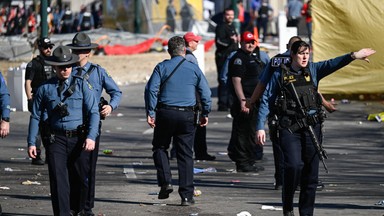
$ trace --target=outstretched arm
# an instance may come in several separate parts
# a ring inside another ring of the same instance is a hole
[[[376,51],[370,48],[364,48],[356,52],[352,52],[351,55],[352,58],[355,59],[363,60],[369,63],[370,62],[368,58],[370,56],[376,52]]]

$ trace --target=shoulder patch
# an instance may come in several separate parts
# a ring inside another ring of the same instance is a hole
[[[27,65],[26,67],[32,67],[32,61],[30,61]]]
[[[242,65],[242,60],[240,58],[236,58],[234,61],[234,64],[237,65]]]

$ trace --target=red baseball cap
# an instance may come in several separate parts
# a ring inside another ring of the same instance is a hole
[[[199,41],[203,38],[200,36],[195,35],[193,32],[187,32],[183,37],[186,42],[188,43],[192,41],[200,42]]]
[[[245,31],[241,36],[241,41],[243,41],[247,43],[251,42],[255,42],[256,40],[254,36],[251,32],[247,31]]]

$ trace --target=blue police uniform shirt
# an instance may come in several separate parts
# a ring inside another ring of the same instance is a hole
[[[281,68],[277,68],[272,75],[271,79],[266,88],[261,99],[260,104],[258,116],[256,124],[256,130],[264,130],[264,124],[266,120],[269,113],[269,108],[274,106],[275,100],[279,92],[280,86],[279,88],[279,83],[281,79]],[[341,56],[328,60],[315,63],[311,62],[308,63],[309,68],[312,80],[315,86],[317,87],[320,80],[341,68],[347,65],[354,60],[349,53],[345,55]]]
[[[99,122],[100,118],[98,108],[98,103],[93,92],[92,87],[88,82],[84,81],[79,77],[70,76],[67,80],[64,81],[65,87],[63,91],[59,95],[58,91],[59,79],[55,77],[49,80],[40,87],[38,89],[36,95],[34,95],[33,108],[30,119],[28,139],[28,146],[35,146],[36,137],[38,134],[39,122],[43,112],[46,111],[48,115],[48,119],[51,129],[56,130],[75,130],[80,125],[84,124],[83,111],[87,111],[88,125],[87,124],[89,131],[86,137],[95,141],[98,134]],[[68,105],[67,109],[69,113],[69,116],[62,117],[53,110],[64,98],[64,94],[71,84],[72,79],[76,79],[76,88],[73,94],[63,102]]]
[[[187,49],[187,54],[186,52],[185,58],[186,60],[195,64],[198,65],[198,63],[197,59],[192,53],[193,53],[191,49],[189,47],[185,48]],[[191,53],[191,54],[188,53],[188,51]]]
[[[0,113],[2,118],[9,118],[10,116],[10,95],[8,90],[6,84],[4,77],[3,78],[1,71],[0,74],[0,101],[1,113]]]
[[[154,117],[157,104],[160,103],[170,106],[191,107],[196,105],[196,90],[201,96],[201,101],[203,109],[202,114],[204,116],[208,116],[208,114],[211,110],[211,92],[207,81],[204,75],[197,65],[188,61],[184,61],[170,79],[166,82],[159,95],[158,94],[160,88],[160,84],[169,76],[172,71],[184,58],[181,56],[177,56],[157,64],[145,88],[145,102],[147,115]]]
[[[93,91],[98,101],[101,97],[103,90],[104,89],[111,99],[110,100],[109,105],[111,105],[112,109],[113,110],[118,109],[117,108],[120,103],[122,95],[122,92],[117,85],[110,75],[105,69],[98,65],[88,62],[82,67],[78,66],[73,68],[72,73],[72,75],[76,75],[79,68],[82,70],[81,76],[88,72],[89,68],[93,66],[92,72],[91,72],[87,81],[92,85],[94,91]]]

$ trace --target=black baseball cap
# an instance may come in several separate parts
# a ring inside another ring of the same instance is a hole
[[[44,37],[39,39],[38,39],[37,43],[39,47],[53,47],[55,44],[51,42],[51,41],[48,37]]]

